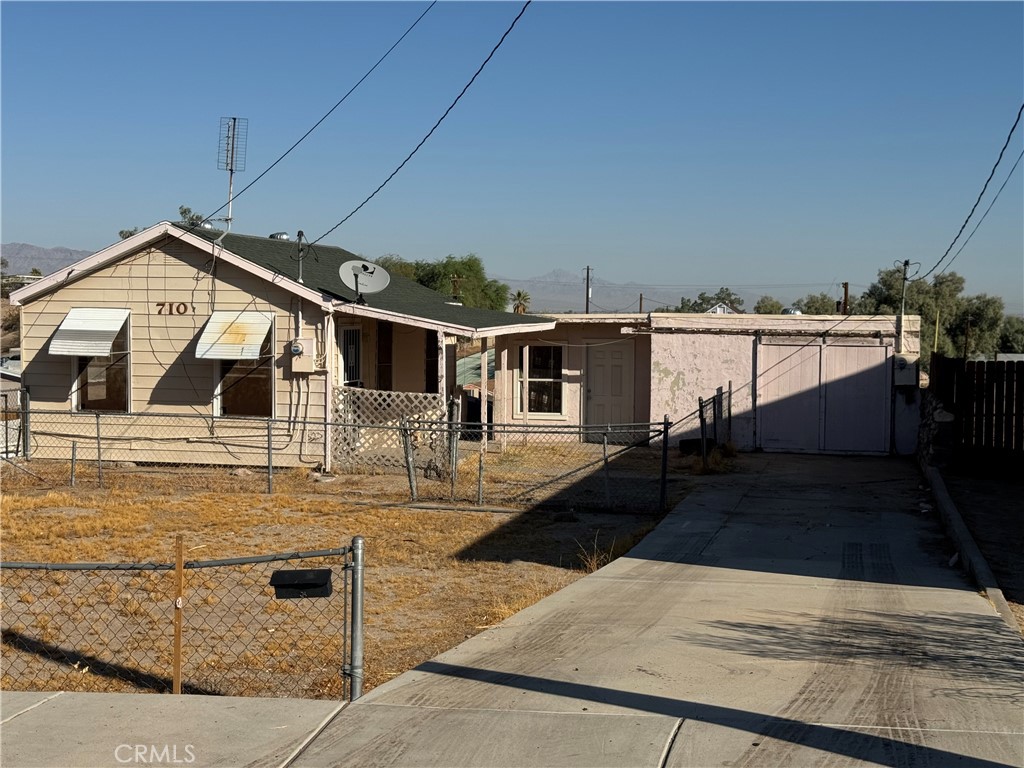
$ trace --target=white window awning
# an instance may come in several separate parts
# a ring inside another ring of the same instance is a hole
[[[90,308],[73,308],[68,313],[50,341],[49,350],[51,354],[71,356],[109,356],[114,341],[130,314],[129,309]]]
[[[199,359],[226,359],[231,360],[258,359],[264,341],[272,325],[274,314],[255,311],[213,311],[198,341],[196,355]]]

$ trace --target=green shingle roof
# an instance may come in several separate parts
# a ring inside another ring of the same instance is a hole
[[[549,318],[448,304],[449,298],[402,276],[392,275],[388,286],[382,292],[364,295],[365,302],[370,307],[417,317],[442,325],[472,328],[476,330],[552,322]],[[298,242],[229,233],[221,241],[224,248],[237,256],[292,280],[298,280]],[[341,248],[319,244],[312,246],[305,245],[305,255],[302,261],[302,284],[308,288],[341,300],[355,302],[357,295],[340,280],[339,267],[346,261],[363,258]],[[191,233],[212,242],[222,235],[220,231],[197,229]]]

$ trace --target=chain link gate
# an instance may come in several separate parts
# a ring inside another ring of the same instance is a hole
[[[0,563],[3,659],[1,687],[6,690],[173,692],[224,695],[355,699],[361,695],[363,668],[363,540],[357,536],[350,547],[210,561],[126,564],[104,563],[63,564]],[[321,597],[280,599],[271,585],[273,574],[315,571],[325,571],[330,585]]]

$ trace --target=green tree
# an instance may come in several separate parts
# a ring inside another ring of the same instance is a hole
[[[179,216],[179,222],[189,227],[193,227],[202,223],[206,219],[201,213],[193,212],[191,208],[183,205],[178,208]],[[135,227],[128,229],[123,229],[118,232],[119,238],[122,240],[129,238],[141,231],[141,227]]]
[[[793,302],[793,306],[804,314],[821,315],[826,315],[837,314],[836,300],[824,292],[816,294],[810,294]]]
[[[919,279],[908,279],[904,299],[903,288],[902,267],[879,270],[877,279],[854,304],[854,311],[859,314],[883,314],[898,315],[905,304],[905,314],[921,316],[921,340],[922,368],[927,371],[930,353],[934,350],[948,357],[960,357],[966,348],[969,354],[991,354],[998,347],[1003,319],[1003,304],[1001,299],[984,295],[962,296],[966,280],[955,272],[939,274],[930,281]]]
[[[375,261],[391,273],[409,278],[444,295],[456,297],[466,306],[504,311],[508,304],[509,286],[492,279],[488,279],[481,259],[473,253],[460,258],[450,255],[444,259],[433,262],[423,261],[409,262],[394,254],[388,254]]]
[[[383,267],[391,275],[397,275],[412,280],[416,281],[416,265],[412,262],[406,261],[396,254],[386,254],[381,257],[373,261]]]
[[[740,312],[744,303],[743,299],[726,287],[721,287],[716,293],[712,294],[701,292],[696,299],[690,299],[684,296],[680,298],[680,303],[674,311],[682,313],[704,313],[721,302]]]
[[[1001,353],[1007,353],[1024,354],[1024,317],[1007,315],[1003,320],[999,336],[997,351]]]
[[[30,275],[32,276],[41,277],[42,273],[40,269],[35,267],[33,267],[30,271]]]
[[[760,297],[753,309],[756,314],[781,314],[784,307],[782,303],[773,297],[767,295]]]
[[[517,314],[526,314],[528,310],[530,301],[530,296],[528,292],[520,289],[515,292],[512,297],[513,312]]]
[[[184,206],[179,206],[179,210],[180,222],[185,224],[190,227],[195,226],[203,222],[205,218],[201,213],[193,212],[191,208]]]
[[[1001,298],[980,294],[975,296],[964,297],[959,304],[957,311],[946,329],[957,356],[970,357],[978,355],[990,357],[997,351],[1004,312],[1004,304]]]

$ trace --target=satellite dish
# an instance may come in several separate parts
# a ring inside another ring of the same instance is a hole
[[[344,263],[339,267],[339,274],[343,284],[357,293],[357,301],[363,304],[363,294],[377,293],[385,289],[390,284],[390,274],[381,266],[360,260],[352,260]]]

